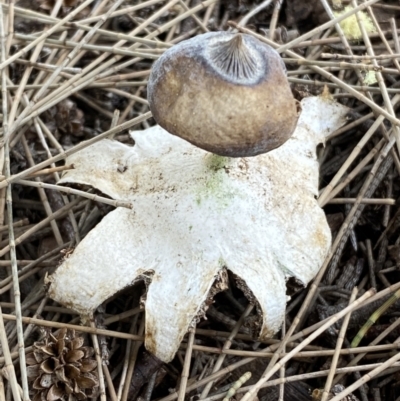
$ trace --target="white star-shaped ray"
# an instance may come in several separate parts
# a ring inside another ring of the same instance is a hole
[[[315,97],[302,100],[303,110],[293,137],[279,148],[266,154],[248,158],[228,158],[217,156],[197,148],[157,126],[146,130],[133,132],[135,146],[131,147],[112,140],[104,140],[69,157],[66,163],[75,165],[75,169],[65,173],[60,183],[79,183],[93,186],[114,199],[131,200],[133,209],[118,208],[110,213],[90,232],[50,278],[49,294],[52,298],[84,315],[91,315],[96,307],[118,291],[147,275],[151,279],[146,300],[146,331],[145,344],[148,350],[165,362],[172,359],[190,325],[200,313],[215,280],[224,268],[230,270],[242,280],[257,300],[262,313],[261,339],[279,330],[284,317],[286,301],[286,278],[293,276],[306,285],[317,273],[329,249],[331,236],[324,213],[315,200],[318,192],[318,164],[316,160],[316,146],[331,131],[343,125],[347,108],[329,100]]]

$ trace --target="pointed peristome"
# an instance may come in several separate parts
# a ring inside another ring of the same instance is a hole
[[[211,48],[210,53],[210,57],[216,69],[220,69],[222,73],[227,75],[237,81],[257,79],[257,74],[260,74],[256,58],[244,41],[242,34],[236,34],[230,41],[219,43]]]

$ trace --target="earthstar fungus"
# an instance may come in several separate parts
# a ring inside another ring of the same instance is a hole
[[[224,32],[211,32],[183,41],[169,49],[154,63],[148,84],[148,97],[150,108],[157,123],[169,132],[186,140],[198,147],[222,156],[237,157],[255,156],[281,146],[293,133],[298,117],[297,103],[292,94],[286,76],[285,66],[278,53],[270,46],[247,34]]]
[[[348,108],[324,98],[310,97],[302,100],[303,110],[294,133],[282,146],[268,153],[249,158],[230,158],[213,155],[156,126],[144,131],[132,132],[136,145],[131,147],[112,140],[103,140],[68,157],[66,162],[76,167],[64,174],[59,184],[84,184],[93,186],[114,199],[132,201],[133,209],[117,208],[106,216],[81,242],[49,279],[49,296],[85,316],[92,315],[97,306],[122,289],[143,278],[149,283],[145,306],[146,310],[145,347],[164,362],[172,359],[189,327],[202,316],[217,284],[228,269],[234,274],[245,293],[258,307],[261,339],[270,336],[279,330],[285,314],[287,277],[294,277],[305,285],[316,275],[330,247],[331,235],[324,213],[315,200],[318,193],[318,163],[316,159],[316,146],[333,130],[344,124]]]

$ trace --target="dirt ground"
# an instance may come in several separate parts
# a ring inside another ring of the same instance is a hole
[[[0,400],[70,400],[92,398],[102,400],[235,400],[257,398],[261,401],[352,400],[400,400],[398,349],[399,345],[400,251],[399,207],[400,137],[398,113],[400,61],[400,7],[397,1],[317,0],[168,0],[3,0],[0,4],[2,131],[0,146],[2,173],[0,180],[0,337],[1,343]],[[259,342],[260,310],[255,299],[245,293],[239,279],[228,271],[226,279],[228,289],[210,298],[171,362],[165,363],[145,350],[144,343],[146,287],[152,279],[139,280],[113,296],[97,309],[92,319],[81,319],[77,313],[47,296],[47,279],[97,224],[119,205],[106,194],[84,184],[64,188],[57,184],[64,171],[73,168],[64,160],[84,143],[108,137],[131,146],[135,144],[128,131],[145,129],[157,124],[149,112],[147,83],[153,62],[174,44],[209,31],[230,31],[251,35],[277,49],[286,66],[291,91],[296,99],[322,95],[349,108],[345,126],[331,133],[317,151],[320,171],[318,204],[323,208],[332,233],[332,246],[316,278],[305,288],[293,278],[287,281],[287,303],[284,327],[273,337]],[[365,301],[344,318],[339,313],[362,296]],[[316,336],[319,326],[329,321],[328,327]],[[250,300],[256,306],[245,316]]]

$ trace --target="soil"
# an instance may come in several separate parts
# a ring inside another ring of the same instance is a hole
[[[363,24],[373,27],[360,32],[360,38],[348,37],[337,25],[323,26],[358,2],[342,0],[273,0],[269,1],[251,0],[120,1],[116,16],[109,12],[115,0],[19,0],[3,2],[0,32],[2,47],[2,130],[0,160],[2,167],[0,207],[0,305],[4,323],[0,319],[1,349],[0,399],[18,399],[18,384],[25,389],[26,367],[18,351],[23,343],[28,353],[34,343],[67,324],[72,324],[88,344],[100,343],[97,361],[102,365],[98,399],[105,400],[220,400],[233,386],[238,389],[231,399],[240,400],[280,358],[277,347],[283,355],[314,333],[313,325],[338,313],[348,305],[352,293],[357,287],[359,297],[376,288],[377,295],[346,319],[337,321],[294,356],[256,394],[260,401],[296,401],[325,399],[323,393],[329,372],[334,374],[327,386],[328,398],[351,400],[400,400],[398,353],[400,274],[399,160],[398,101],[400,5],[394,0],[369,2]],[[318,149],[320,168],[320,200],[334,235],[332,249],[322,267],[324,274],[306,288],[290,279],[287,284],[289,299],[284,330],[263,344],[256,339],[256,307],[236,336],[229,338],[248,302],[233,276],[229,275],[229,289],[216,295],[206,314],[194,327],[193,347],[188,346],[191,336],[187,335],[174,360],[166,365],[146,351],[141,341],[125,340],[119,332],[143,336],[144,312],[139,307],[144,302],[146,285],[140,282],[116,295],[100,307],[92,322],[82,321],[73,311],[57,304],[46,296],[45,280],[76,245],[113,207],[91,199],[97,192],[83,186],[74,188],[87,193],[86,197],[63,193],[53,188],[42,188],[40,183],[55,184],[65,168],[65,154],[83,141],[93,139],[114,127],[114,140],[134,145],[127,129],[144,129],[155,124],[153,118],[137,123],[135,119],[149,111],[146,94],[146,84],[152,64],[165,48],[202,32],[235,29],[262,38],[277,48],[287,45],[281,55],[286,65],[292,91],[297,99],[324,94],[349,107],[346,126],[330,135],[325,144]],[[378,366],[383,370],[371,374],[366,385],[357,381]],[[216,375],[207,380],[222,354],[224,359]],[[285,333],[299,333],[303,333],[282,344]],[[95,15],[103,15],[101,29],[91,30],[98,20]],[[92,336],[79,326],[92,326],[96,335]],[[249,371],[252,377],[244,383],[241,378]],[[359,333],[368,320],[371,327]],[[351,393],[341,398],[339,390]],[[210,389],[204,390],[207,382],[213,383]],[[64,392],[60,399],[69,399]]]

